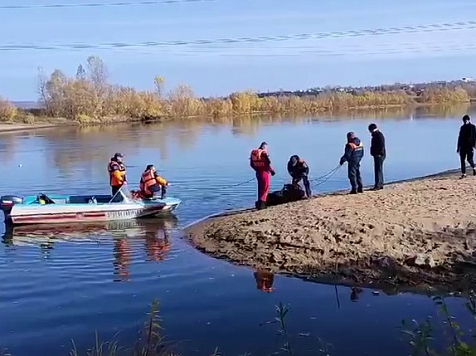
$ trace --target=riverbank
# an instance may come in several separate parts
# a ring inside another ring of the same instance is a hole
[[[455,173],[389,185],[384,190],[356,195],[338,193],[256,211],[210,219],[185,230],[197,248],[213,256],[256,268],[310,278],[324,282],[336,282],[349,285],[380,286],[385,288],[422,289],[440,288],[466,291],[473,287],[476,280],[476,239],[476,202],[474,198],[476,178],[458,179]]]
[[[43,129],[52,128],[56,127],[60,125],[59,123],[53,124],[55,123],[35,124],[20,124],[13,123],[9,124],[0,124],[0,133],[4,132],[8,132],[21,131],[35,129]]]

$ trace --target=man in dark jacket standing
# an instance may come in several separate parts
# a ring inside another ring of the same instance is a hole
[[[457,151],[460,155],[462,178],[466,177],[466,159],[470,165],[473,169],[473,175],[476,175],[475,165],[473,160],[474,150],[476,143],[476,127],[470,122],[470,118],[468,115],[464,115],[462,121],[463,119],[463,124],[460,129],[459,134],[457,147]]]
[[[368,126],[368,129],[372,136],[370,152],[374,159],[374,166],[375,182],[373,190],[378,190],[383,189],[384,182],[383,169],[383,164],[386,157],[385,138],[378,128],[376,124],[373,123]]]
[[[352,189],[350,193],[353,194],[359,193],[363,193],[363,185],[360,172],[360,163],[362,158],[364,154],[364,149],[360,139],[352,132],[347,133],[347,143],[345,147],[344,155],[340,158],[340,165],[343,165],[346,161],[348,164],[348,176]]]

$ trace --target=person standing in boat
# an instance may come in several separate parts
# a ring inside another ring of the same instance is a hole
[[[347,143],[345,147],[345,151],[343,155],[340,160],[340,165],[343,165],[346,161],[348,164],[348,176],[352,189],[350,193],[351,194],[363,193],[363,185],[360,172],[360,163],[363,157],[364,153],[364,149],[360,139],[352,132],[347,133]]]
[[[110,184],[112,192],[113,197],[121,187],[127,182],[126,175],[126,168],[123,162],[123,155],[120,153],[116,153],[111,159],[108,165],[108,170],[110,178]]]
[[[298,185],[302,179],[304,185],[307,198],[311,197],[311,190],[310,183],[308,178],[309,172],[309,167],[306,162],[297,155],[291,156],[287,166],[288,172],[291,176],[293,185]]]
[[[163,177],[159,176],[156,169],[154,165],[148,165],[143,173],[141,177],[140,184],[141,196],[145,198],[152,198],[155,193],[161,192],[161,199],[164,199],[166,192],[166,187],[170,184]]]
[[[262,209],[266,207],[266,202],[270,187],[271,176],[275,176],[275,172],[271,165],[271,162],[268,153],[268,145],[266,142],[262,142],[258,149],[252,150],[250,157],[250,164],[251,168],[255,171],[256,175],[257,182],[258,188],[258,198],[254,206],[258,209]]]

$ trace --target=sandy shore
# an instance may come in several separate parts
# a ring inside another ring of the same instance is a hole
[[[354,195],[334,194],[269,208],[265,210],[248,212],[208,220],[186,229],[187,233],[196,247],[209,254],[241,264],[271,271],[309,277],[319,281],[334,282],[351,285],[374,285],[404,289],[437,288],[467,290],[473,287],[476,280],[476,195],[476,176],[461,180],[453,174],[444,176],[394,184],[381,191]]]
[[[52,128],[58,126],[58,124],[57,124],[51,123],[53,124],[0,124],[0,132],[1,132],[21,131],[26,130],[41,129]]]

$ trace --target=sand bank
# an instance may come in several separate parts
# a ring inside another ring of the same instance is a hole
[[[377,285],[385,287],[397,286],[401,288],[438,288],[468,290],[476,281],[476,176],[460,180],[456,174],[446,174],[442,176],[388,185],[385,190],[355,195],[334,194],[265,209],[206,220],[185,230],[197,248],[216,257],[228,259],[233,262],[271,271],[309,277],[321,281],[336,282],[352,285]]]
[[[52,128],[58,126],[58,124],[0,124],[0,132],[4,132],[21,131],[26,130],[41,129]]]

